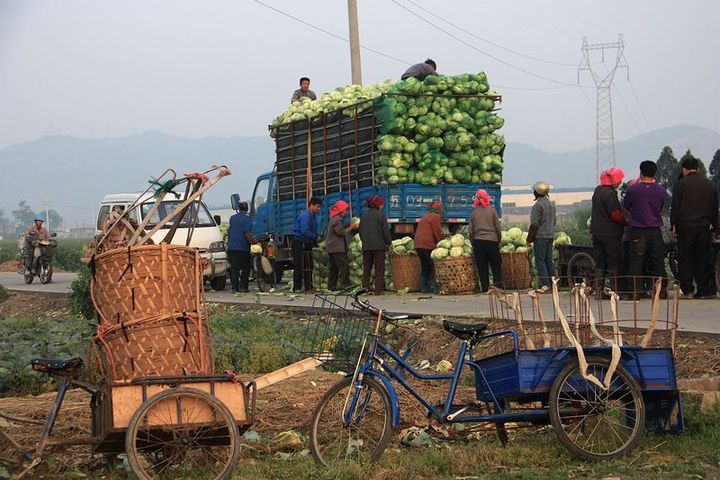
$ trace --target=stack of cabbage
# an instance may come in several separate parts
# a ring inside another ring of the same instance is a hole
[[[348,243],[348,253],[350,280],[350,283],[355,286],[362,286],[363,257],[362,252],[362,242],[358,233],[353,235]],[[394,286],[391,279],[388,261],[386,256],[385,274],[384,281],[386,290],[394,290]],[[371,283],[374,282],[374,274],[371,277]]]
[[[307,120],[322,114],[360,103],[357,108],[357,113],[372,106],[372,102],[366,102],[378,97],[389,89],[394,84],[390,79],[384,82],[362,86],[354,85],[339,88],[323,95],[318,99],[314,101],[304,96],[300,101],[292,103],[285,112],[272,121],[271,126],[275,127],[292,122]],[[345,112],[350,115],[354,115],[356,108]]]
[[[426,185],[441,183],[499,183],[502,178],[503,162],[500,154],[505,145],[504,137],[493,133],[504,125],[504,119],[491,112],[495,107],[494,95],[485,96],[489,90],[486,74],[480,73],[475,75],[467,74],[452,76],[429,76],[422,82],[414,78],[399,82],[392,86],[376,114],[381,122],[381,131],[386,134],[378,138],[378,147],[381,153],[378,174],[388,183],[418,183]],[[466,98],[460,95],[475,95]]]
[[[527,242],[528,232],[524,232],[519,227],[512,227],[506,231],[502,231],[501,234],[500,249],[501,253],[511,252],[520,253],[527,253],[529,249]]]
[[[472,257],[472,246],[471,241],[461,234],[456,234],[448,238],[442,240],[438,242],[437,247],[431,253],[431,258],[435,260],[440,260],[449,258]]]
[[[315,289],[320,291],[327,290],[328,280],[328,255],[325,249],[325,242],[321,241],[312,251],[313,261],[312,282]]]
[[[391,248],[392,252],[398,254],[402,254],[407,253],[416,254],[413,238],[406,236],[402,238],[392,241]]]
[[[562,231],[558,231],[560,232],[556,232],[555,237],[553,244],[554,248],[560,245],[567,245],[572,244],[572,239],[564,232]]]

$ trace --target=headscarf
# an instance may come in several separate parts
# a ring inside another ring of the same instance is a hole
[[[473,198],[473,208],[478,208],[476,207],[481,206],[484,208],[488,207],[490,203],[490,197],[487,191],[483,189],[479,189]]]
[[[380,209],[383,205],[384,201],[382,197],[377,195],[370,195],[366,200],[368,207]]]
[[[600,184],[604,186],[612,186],[617,184],[621,182],[625,175],[622,169],[618,167],[612,167],[607,170],[602,172],[600,176]]]
[[[428,207],[428,211],[431,212],[436,213],[440,213],[441,207],[442,206],[440,201],[433,201]]]
[[[349,205],[345,202],[343,200],[339,200],[331,207],[330,212],[330,216],[333,217],[338,215],[342,215],[349,209]]]

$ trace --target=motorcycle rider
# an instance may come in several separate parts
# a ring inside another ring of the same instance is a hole
[[[27,235],[25,237],[25,247],[27,255],[25,266],[25,274],[28,275],[32,273],[32,270],[34,258],[34,247],[33,243],[37,241],[48,240],[50,239],[50,235],[47,229],[43,227],[44,219],[42,215],[35,215],[34,222],[28,229]]]

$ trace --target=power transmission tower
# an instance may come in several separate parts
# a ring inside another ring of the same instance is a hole
[[[624,56],[624,46],[623,35],[619,34],[617,42],[588,44],[587,37],[583,37],[582,52],[582,59],[578,68],[578,83],[580,83],[580,71],[589,71],[596,87],[596,179],[600,174],[601,170],[615,165],[615,154],[611,94],[611,86],[616,73],[620,69],[625,69],[629,81],[629,67]],[[601,73],[599,68],[594,68],[591,58],[597,58],[590,53],[599,51],[602,63],[608,68]],[[614,65],[605,64],[606,50],[610,59],[614,61]]]

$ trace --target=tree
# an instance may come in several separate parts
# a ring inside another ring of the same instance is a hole
[[[687,151],[680,160],[680,165],[686,159],[691,159],[693,158],[697,160],[698,164],[698,172],[702,175],[707,177],[707,170],[702,160],[696,157],[692,154],[690,149],[687,150]],[[679,171],[678,174],[679,176]]]
[[[17,209],[12,211],[12,216],[14,223],[16,233],[21,234],[25,233],[25,231],[33,222],[35,215],[35,213],[28,203],[24,200],[20,200]]]
[[[720,149],[718,149],[713,156],[713,158],[710,164],[709,171],[710,177],[713,182],[716,186],[719,192],[720,190]]]
[[[0,211],[0,232],[3,233],[9,233],[10,227],[10,223],[9,219],[5,216],[4,212],[1,208]]]
[[[675,183],[678,178],[679,164],[678,160],[675,157],[671,147],[669,146],[665,146],[662,151],[657,161],[657,166],[656,181],[671,191]]]

